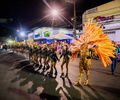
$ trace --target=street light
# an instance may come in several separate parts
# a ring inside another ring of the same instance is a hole
[[[56,9],[52,9],[51,12],[52,16],[54,17],[59,15],[59,11]]]
[[[25,32],[21,31],[20,34],[21,37],[25,37],[25,35],[26,37]]]
[[[57,17],[59,18],[60,13],[58,9],[54,8],[53,7],[50,11],[50,13],[52,17],[52,27],[54,27],[54,23]]]
[[[15,31],[20,32],[20,30],[18,29]]]

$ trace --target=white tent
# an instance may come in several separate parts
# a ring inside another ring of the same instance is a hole
[[[52,39],[59,39],[57,40],[66,39],[75,39],[72,37],[61,33],[57,33],[59,34],[56,34],[50,37]]]

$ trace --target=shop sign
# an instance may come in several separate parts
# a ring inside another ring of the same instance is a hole
[[[96,20],[98,22],[110,20],[113,20],[114,18],[114,16],[106,16],[108,17],[102,16],[98,16],[93,19]]]

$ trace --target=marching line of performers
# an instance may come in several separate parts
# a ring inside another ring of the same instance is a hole
[[[42,74],[47,75],[51,77],[56,78],[56,77],[58,73],[56,67],[57,62],[59,62],[61,58],[62,60],[61,69],[61,73],[60,77],[63,78],[68,76],[68,65],[70,60],[71,52],[69,49],[69,45],[67,44],[62,45],[58,46],[57,46],[53,44],[45,44],[41,45],[15,45],[10,48],[14,51],[13,52],[21,53],[22,55],[26,55],[24,54],[28,53],[28,57],[30,61],[34,64],[33,66],[35,70],[36,71]],[[66,73],[64,73],[64,65],[66,65]]]
[[[72,57],[72,52],[70,48],[71,45],[66,43],[67,44],[62,45],[46,44],[38,45],[40,44],[34,45],[13,45],[11,48],[12,50],[18,52],[16,53],[21,53],[22,55],[26,55],[24,54],[28,53],[29,57],[28,57],[30,61],[34,64],[33,66],[35,71],[50,77],[56,78],[58,74],[56,67],[57,62],[59,62],[62,57],[61,69],[61,73],[60,77],[63,78],[68,77],[68,66],[70,61],[71,55]],[[93,56],[97,56],[97,55],[94,49],[97,47],[95,46],[89,48],[87,44],[83,44],[83,46],[81,46],[81,50],[78,53],[80,57],[79,64],[79,70],[80,74],[79,79],[77,84],[81,84],[82,82],[83,73],[86,76],[84,84],[87,85],[88,83],[89,76],[89,72],[91,67],[91,58],[92,60]],[[116,62],[114,65],[112,62],[111,68],[111,72],[114,73],[116,66]],[[64,72],[64,65],[66,68],[66,72]]]

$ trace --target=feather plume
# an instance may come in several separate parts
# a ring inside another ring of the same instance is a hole
[[[114,53],[115,49],[114,45],[113,45],[111,40],[109,38],[103,31],[103,30],[98,23],[93,22],[92,20],[87,20],[89,21],[85,23],[84,27],[84,31],[82,35],[81,35],[79,39],[74,42],[74,46],[71,47],[74,52],[74,53],[79,51],[83,43],[84,44],[92,45],[94,46],[95,44],[95,49],[97,53],[97,54],[102,62],[104,66],[105,67],[109,66],[112,62],[110,58],[113,57],[114,57]]]

